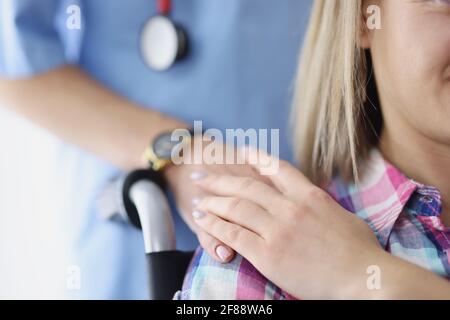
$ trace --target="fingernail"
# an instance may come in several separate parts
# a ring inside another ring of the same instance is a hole
[[[190,175],[190,179],[194,181],[196,181],[204,179],[207,175],[207,173],[205,172],[192,172]]]
[[[201,201],[201,199],[197,198],[193,198],[192,200],[192,204],[193,206],[197,206]]]
[[[221,245],[217,247],[215,251],[219,258],[223,261],[227,261],[231,254],[230,250],[224,246]]]
[[[194,211],[192,214],[192,215],[194,218],[195,219],[200,219],[204,217],[205,217],[206,214],[204,212],[200,211]]]

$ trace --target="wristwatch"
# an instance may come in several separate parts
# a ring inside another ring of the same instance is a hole
[[[181,129],[177,135],[178,141],[172,140],[172,135],[173,131],[164,132],[159,135],[149,144],[145,150],[143,155],[144,159],[148,162],[150,169],[157,172],[161,171],[165,168],[172,163],[171,157],[174,147],[181,145],[179,144],[191,143],[194,134],[193,130]]]

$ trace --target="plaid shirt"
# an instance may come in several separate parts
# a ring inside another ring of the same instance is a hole
[[[338,175],[326,190],[345,208],[365,220],[375,233],[381,245],[390,253],[450,279],[450,228],[445,227],[439,217],[442,209],[441,196],[436,188],[420,184],[406,177],[397,169],[385,160],[377,149],[373,149],[368,160],[359,184],[346,184]],[[263,276],[244,258],[237,256],[231,263],[223,265],[215,261],[199,247],[192,261],[181,291],[177,293],[175,299],[294,299]]]

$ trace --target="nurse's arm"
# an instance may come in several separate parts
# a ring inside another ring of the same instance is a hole
[[[78,146],[125,170],[143,167],[147,164],[142,159],[142,154],[145,148],[159,133],[187,126],[183,122],[154,111],[141,107],[130,102],[104,87],[75,66],[65,66],[28,79],[14,80],[8,80],[0,78],[0,106],[6,107],[56,135],[63,140]],[[197,227],[193,221],[191,213],[193,199],[199,196],[196,188],[185,188],[192,183],[188,177],[192,166],[171,166],[165,171],[170,189],[174,192],[177,205],[186,222],[196,234],[200,242],[210,255],[219,261],[226,262],[233,258],[233,251],[221,242]],[[217,248],[222,248],[222,253],[225,249],[228,255],[220,257],[217,252]]]
[[[46,73],[25,79],[11,80],[0,78],[0,106],[8,108],[38,125],[46,129],[65,141],[78,146],[96,155],[125,170],[143,167],[145,164],[142,158],[143,151],[148,144],[158,133],[176,128],[185,127],[186,124],[157,112],[143,108],[130,102],[104,87],[78,68],[73,66],[64,66]]]

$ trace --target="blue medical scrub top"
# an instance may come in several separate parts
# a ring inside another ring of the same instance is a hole
[[[28,77],[68,63],[76,64],[105,86],[143,107],[150,107],[186,121],[203,120],[204,126],[222,129],[229,128],[280,129],[280,156],[290,160],[287,122],[298,55],[311,4],[311,0],[173,0],[172,19],[186,28],[189,35],[190,49],[188,57],[166,72],[155,72],[147,67],[140,56],[139,43],[140,30],[148,18],[156,14],[155,0],[81,0],[77,1],[47,0],[1,0],[0,5],[0,74],[11,78]],[[142,237],[140,232],[125,224],[103,220],[97,213],[96,198],[109,180],[118,174],[118,169],[74,146],[64,145],[60,147],[58,171],[65,183],[64,192],[69,200],[63,214],[67,216],[68,230],[73,237],[71,262],[81,268],[81,290],[67,292],[71,297],[106,299],[145,299],[148,294],[146,269]],[[177,242],[180,249],[193,249],[198,242],[175,213]],[[81,30],[66,28],[66,20],[70,15],[66,11],[69,4],[79,5],[82,13]]]

